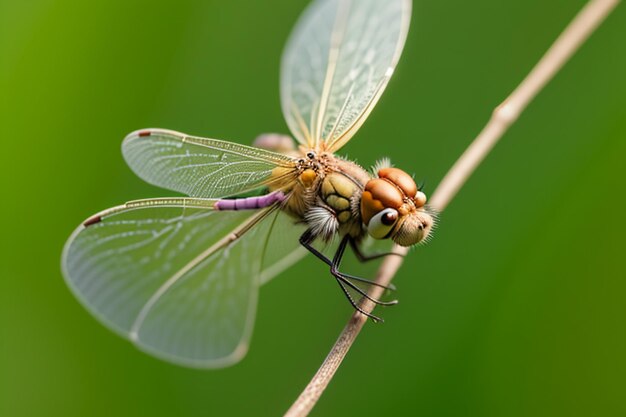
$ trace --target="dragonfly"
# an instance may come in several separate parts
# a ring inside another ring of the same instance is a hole
[[[426,196],[410,175],[384,160],[371,171],[337,155],[362,125],[381,96],[400,57],[408,31],[411,12],[411,0],[314,0],[300,17],[282,54],[280,92],[282,110],[292,136],[269,134],[258,136],[253,147],[222,140],[193,136],[170,130],[149,128],[132,132],[123,140],[122,153],[131,170],[148,183],[186,195],[130,201],[92,216],[79,225],[65,244],[61,265],[67,284],[79,301],[102,323],[152,356],[180,365],[198,368],[224,367],[240,360],[247,352],[255,316],[259,287],[310,252],[329,266],[330,271],[354,308],[375,320],[379,318],[361,309],[352,295],[359,294],[381,305],[395,304],[371,298],[361,287],[377,284],[341,271],[340,263],[348,246],[362,262],[377,257],[363,252],[365,239],[388,240],[407,247],[424,241],[432,231],[436,216],[426,205]],[[332,241],[339,242],[331,257],[314,244]]]

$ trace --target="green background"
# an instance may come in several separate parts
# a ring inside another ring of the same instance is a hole
[[[173,366],[147,356],[97,323],[76,301],[65,286],[59,270],[61,248],[74,227],[88,215],[127,200],[168,194],[143,183],[126,167],[119,150],[122,137],[136,128],[159,127],[248,143],[260,132],[286,131],[278,99],[279,60],[284,43],[306,0],[166,1],[0,0],[0,87],[2,218],[0,277],[0,416],[169,416],[278,415],[285,411],[318,367],[352,312],[322,263],[309,257],[261,289],[256,328],[248,356],[234,367],[204,372]],[[626,253],[626,6],[620,7],[531,105],[446,210],[432,243],[412,251],[397,277],[399,306],[377,311],[387,319],[384,325],[367,324],[313,415],[526,416],[622,416],[626,414]],[[400,64],[382,100],[345,152],[367,167],[382,155],[426,181],[429,193],[490,116],[491,110],[517,85],[585,1],[581,0],[467,1],[415,1],[410,34]]]

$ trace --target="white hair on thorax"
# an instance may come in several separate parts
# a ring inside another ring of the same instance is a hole
[[[334,212],[329,208],[324,205],[314,205],[309,210],[304,217],[313,235],[322,238],[324,241],[328,241],[334,237],[339,227],[339,222]]]

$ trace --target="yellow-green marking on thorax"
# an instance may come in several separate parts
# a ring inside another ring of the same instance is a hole
[[[325,203],[334,210],[335,210],[338,221],[343,224],[346,223],[352,219],[352,214],[350,200],[354,194],[354,193],[358,191],[358,186],[352,181],[344,175],[340,173],[332,173],[324,178],[321,189],[321,196]]]

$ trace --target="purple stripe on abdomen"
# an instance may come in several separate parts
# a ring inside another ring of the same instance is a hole
[[[245,198],[227,199],[223,199],[216,202],[213,206],[215,210],[246,210],[264,208],[269,206],[277,202],[281,202],[285,200],[285,194],[281,191],[276,191],[265,195]]]

